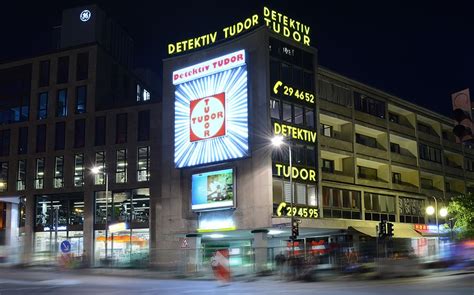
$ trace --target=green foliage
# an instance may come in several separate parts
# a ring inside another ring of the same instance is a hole
[[[459,238],[474,238],[474,194],[470,193],[464,195],[460,195],[452,199],[449,203],[448,210],[449,213],[448,218],[454,218],[455,222],[454,228],[459,234]]]

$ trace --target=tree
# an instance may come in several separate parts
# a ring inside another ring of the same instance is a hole
[[[469,193],[464,195],[459,195],[453,198],[449,203],[448,207],[449,217],[454,219],[455,223],[454,228],[459,234],[459,238],[474,238],[474,194]]]

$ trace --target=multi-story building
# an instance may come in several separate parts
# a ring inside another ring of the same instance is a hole
[[[100,262],[105,256],[108,248],[107,258],[112,256],[130,260],[140,256],[148,257],[150,234],[150,199],[159,187],[151,185],[152,164],[159,163],[159,145],[160,107],[158,98],[153,91],[156,85],[149,85],[134,74],[131,68],[133,42],[125,32],[95,5],[64,10],[60,33],[59,48],[38,56],[0,64],[0,168],[0,204],[4,213],[2,217],[2,256],[9,258],[5,262],[17,262],[22,258],[26,262],[51,261],[61,254],[60,243],[66,240],[70,242],[72,256],[85,256],[91,261]],[[127,229],[105,237],[105,223],[128,222]],[[92,174],[92,167],[101,168],[98,174]],[[106,200],[106,181],[109,193]]]
[[[464,193],[473,187],[472,165],[473,150],[455,142],[452,132],[453,124],[451,119],[369,86],[317,66],[317,51],[294,38],[287,38],[286,30],[278,31],[278,20],[274,19],[262,27],[215,46],[164,60],[163,102],[162,215],[159,237],[164,241],[157,249],[172,249],[181,237],[192,245],[187,248],[203,250],[203,260],[212,249],[229,248],[232,263],[243,267],[248,260],[255,259],[257,270],[279,252],[288,250],[319,254],[326,263],[332,263],[345,251],[359,251],[363,256],[376,255],[376,226],[383,220],[393,223],[394,235],[390,246],[400,251],[412,251],[421,256],[433,255],[438,247],[434,237],[439,231],[427,225],[435,223],[435,217],[426,215],[425,208],[437,200],[438,209],[447,204],[446,200],[455,195]],[[285,146],[277,150],[269,144],[274,135],[284,135]],[[294,243],[290,243],[291,225],[295,218],[299,220],[299,235]],[[287,145],[291,146],[291,164]],[[440,225],[447,220],[439,217]],[[251,253],[251,258],[245,257],[244,253]]]

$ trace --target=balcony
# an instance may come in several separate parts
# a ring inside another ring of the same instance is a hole
[[[332,181],[337,182],[352,183],[353,185],[354,181],[354,177],[349,175],[344,174],[340,171],[336,171],[332,172],[322,171],[322,177],[323,181]]]
[[[465,173],[466,178],[473,179],[474,179],[474,171],[472,171],[466,170]]]
[[[351,112],[352,108],[333,103],[323,99],[319,99],[318,101],[320,108],[321,109],[325,110],[342,115],[347,117],[350,118],[352,117]]]
[[[462,178],[464,177],[464,174],[461,166],[457,166],[445,165],[445,167],[444,171],[448,174]]]
[[[417,158],[413,156],[404,155],[392,152],[391,154],[391,158],[392,162],[400,163],[403,164],[407,165],[416,166],[418,165],[417,160]]]
[[[440,137],[437,135],[425,133],[420,131],[419,133],[418,131],[418,138],[425,141],[438,144],[439,146],[440,142]]]
[[[336,137],[319,136],[319,140],[322,148],[324,147],[328,147],[336,149],[343,150],[349,152],[353,152],[352,143],[350,142],[339,139]]]
[[[443,139],[442,143],[444,147],[450,149],[454,150],[458,152],[461,152],[462,150],[462,145],[459,143],[458,143],[448,140]]]
[[[356,148],[356,152],[359,154],[366,155],[366,156],[378,158],[388,160],[388,155],[387,151],[380,149],[367,146],[357,143],[355,144]]]
[[[444,193],[443,191],[438,189],[434,187],[428,188],[430,187],[422,187],[421,189],[421,193],[427,196],[434,196],[439,198],[443,198],[444,197]]]
[[[419,160],[420,164],[420,167],[425,169],[434,171],[440,173],[443,171],[443,166],[439,163],[421,159]]]
[[[419,192],[419,188],[418,187],[411,184],[409,183],[401,182],[399,183],[393,183],[392,185],[392,189],[402,191],[417,193]]]
[[[380,179],[376,179],[359,177],[357,179],[357,184],[362,185],[375,187],[382,188],[389,188],[389,183],[385,181]]]
[[[394,122],[389,122],[389,129],[404,135],[408,135],[412,137],[415,137],[415,130],[414,128],[399,124],[398,124]]]
[[[355,111],[355,119],[360,121],[364,122],[377,126],[385,128],[387,127],[386,119],[380,118],[376,116],[368,114],[363,112],[357,111]]]

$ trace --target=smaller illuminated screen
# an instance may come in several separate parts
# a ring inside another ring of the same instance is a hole
[[[234,207],[235,202],[234,179],[234,174],[233,169],[224,169],[226,170],[221,170],[202,173],[192,175],[192,210],[205,210]]]

